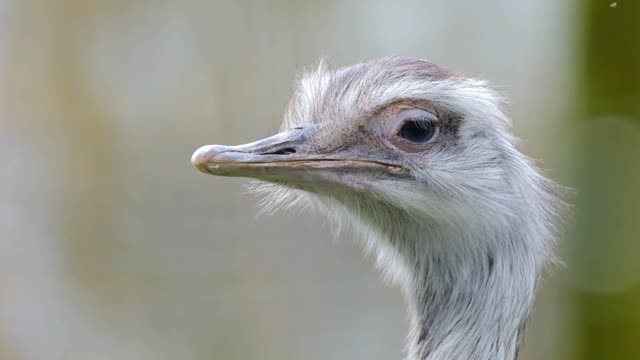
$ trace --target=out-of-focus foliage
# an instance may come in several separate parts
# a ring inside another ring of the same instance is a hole
[[[584,10],[583,49],[578,57],[581,90],[577,102],[577,123],[586,124],[576,152],[578,156],[576,178],[577,195],[575,221],[575,231],[569,263],[582,286],[576,294],[576,326],[579,341],[578,352],[580,359],[640,359],[640,345],[638,334],[640,326],[640,202],[640,42],[633,40],[640,38],[640,2],[636,1],[621,3],[620,11],[603,11],[602,2],[590,0]]]
[[[407,324],[399,292],[383,285],[349,238],[331,242],[330,230],[316,214],[302,213],[257,217],[256,199],[246,195],[242,180],[213,178],[197,173],[188,162],[192,151],[202,144],[245,142],[277,131],[295,74],[326,54],[338,66],[387,55],[406,55],[427,58],[453,70],[487,78],[512,99],[511,114],[524,151],[541,160],[551,177],[574,189],[568,200],[575,205],[561,250],[566,264],[548,276],[528,331],[523,359],[640,359],[636,335],[640,330],[640,221],[640,101],[640,13],[637,1],[620,0],[614,8],[604,1],[423,1],[240,1],[0,0],[0,287],[0,359],[400,359]]]

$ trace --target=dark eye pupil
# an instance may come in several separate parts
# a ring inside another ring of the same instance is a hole
[[[432,122],[428,121],[409,121],[404,124],[400,130],[398,135],[409,141],[416,143],[424,143],[430,140],[433,136],[435,132],[435,126]]]

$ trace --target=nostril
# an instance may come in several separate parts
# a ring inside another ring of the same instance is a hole
[[[283,148],[276,151],[263,153],[260,155],[287,155],[291,154],[296,153],[296,150],[294,148],[286,147],[288,148]]]

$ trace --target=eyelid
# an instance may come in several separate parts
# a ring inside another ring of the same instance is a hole
[[[402,125],[403,125],[409,122],[415,122],[419,124],[420,123],[426,122],[436,124],[438,123],[438,119],[433,118],[429,117],[408,117],[403,120]]]
[[[404,120],[407,119],[421,119],[434,120],[438,120],[438,114],[430,111],[418,108],[414,108],[412,109],[406,109],[401,111],[396,114],[396,116]]]

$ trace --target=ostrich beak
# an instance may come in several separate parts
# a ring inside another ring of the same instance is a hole
[[[319,152],[309,145],[309,140],[314,134],[314,128],[295,128],[255,142],[238,146],[208,145],[202,147],[195,151],[191,159],[192,164],[199,170],[208,174],[223,176],[248,177],[274,182],[303,183],[322,181],[333,183],[338,183],[354,186],[351,174],[367,172],[394,174],[400,174],[406,172],[398,161],[375,159],[370,151],[358,151],[354,148]]]

